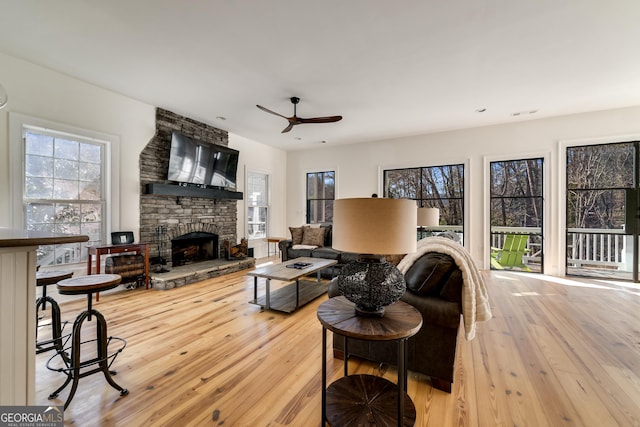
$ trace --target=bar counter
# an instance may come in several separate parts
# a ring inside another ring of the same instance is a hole
[[[35,341],[36,261],[36,250],[39,245],[46,245],[85,242],[90,239],[85,235],[70,235],[20,230],[0,227],[0,405],[35,405]]]

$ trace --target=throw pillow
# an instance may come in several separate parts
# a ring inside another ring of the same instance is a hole
[[[309,227],[289,227],[290,233],[291,231],[292,241],[292,245],[298,245],[302,243],[303,237],[304,229]]]
[[[316,228],[306,227],[303,232],[302,245],[311,245],[319,247],[324,247],[325,228]]]
[[[320,227],[325,229],[325,233],[324,246],[327,247],[331,247],[332,245],[332,224],[324,224]]]
[[[462,298],[462,293],[463,279],[461,270],[459,268],[455,268],[450,275],[442,287],[440,291],[440,297],[447,301],[456,303],[461,304]]]
[[[407,288],[414,293],[422,296],[437,295],[451,273],[456,267],[455,263],[449,255],[435,252],[429,252],[418,258],[405,274],[405,280],[407,284]]]

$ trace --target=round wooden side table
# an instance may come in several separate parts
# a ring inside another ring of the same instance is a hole
[[[322,426],[326,421],[332,426],[363,425],[390,426],[414,426],[416,418],[415,407],[407,392],[406,345],[407,339],[416,334],[422,326],[422,317],[418,310],[406,303],[400,301],[386,307],[384,317],[366,317],[355,314],[355,305],[340,295],[326,301],[318,307],[317,315],[323,327],[322,380]],[[380,377],[369,375],[348,375],[348,342],[350,338],[373,341],[396,341],[398,346],[398,375],[397,384]],[[345,340],[344,377],[337,380],[327,387],[326,361],[327,343],[327,330],[343,336]]]

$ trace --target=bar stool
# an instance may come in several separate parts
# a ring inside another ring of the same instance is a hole
[[[112,289],[118,286],[122,280],[120,275],[114,274],[96,274],[74,278],[68,278],[57,283],[58,293],[65,295],[87,295],[88,309],[79,314],[74,322],[71,340],[70,356],[66,356],[65,352],[59,352],[47,361],[47,368],[54,371],[64,372],[67,376],[65,382],[48,397],[53,400],[71,381],[72,386],[68,397],[64,405],[65,410],[68,406],[76,391],[79,379],[101,371],[110,385],[120,392],[120,396],[128,395],[128,390],[117,384],[112,377],[117,372],[108,370],[117,356],[126,347],[126,342],[123,338],[107,337],[107,326],[104,316],[92,307],[92,294]],[[81,342],[81,329],[85,320],[91,321],[93,315],[96,319],[96,339]],[[88,360],[80,361],[81,345],[96,342],[96,357]],[[108,352],[108,346],[113,339],[121,342],[120,348],[110,354]],[[59,355],[62,359],[64,367],[53,367],[52,362]]]
[[[59,352],[63,351],[62,334],[62,329],[60,309],[58,303],[51,297],[47,295],[47,286],[72,277],[73,272],[69,271],[36,271],[36,285],[42,288],[42,296],[36,300],[36,354],[48,351],[54,349]],[[51,318],[52,338],[47,340],[38,341],[38,325],[40,319],[38,315],[40,309],[45,310],[47,301],[51,304]]]

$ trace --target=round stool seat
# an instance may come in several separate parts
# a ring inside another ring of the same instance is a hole
[[[60,281],[66,279],[73,277],[73,271],[53,270],[48,271],[40,271],[36,272],[36,286],[46,286],[51,284],[55,284]]]
[[[100,292],[115,288],[119,285],[122,279],[120,275],[114,274],[95,274],[91,275],[65,279],[57,283],[58,292],[61,294],[67,295],[90,294],[96,292]]]

